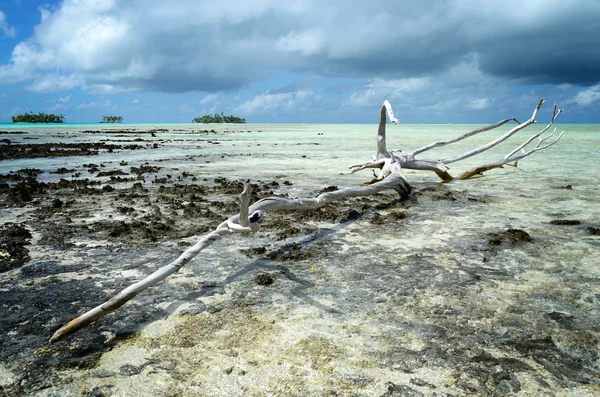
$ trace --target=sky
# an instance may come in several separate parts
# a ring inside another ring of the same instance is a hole
[[[559,122],[600,122],[600,0],[478,0],[366,0],[283,0],[169,0],[1,0],[0,5],[0,122],[10,120],[10,116],[30,111],[63,114],[70,123],[99,122],[104,115],[122,116],[127,123],[184,123],[204,114],[223,113],[245,118],[250,123],[377,123],[382,102],[389,99],[399,120],[405,123],[489,123],[509,117],[528,119],[540,98],[548,100],[538,120],[549,119],[553,101],[565,110]]]

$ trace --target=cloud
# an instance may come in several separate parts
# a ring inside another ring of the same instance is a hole
[[[4,36],[9,37],[14,37],[16,34],[16,29],[13,27],[9,26],[8,22],[7,21],[6,16],[0,9],[0,31],[2,31]]]
[[[52,9],[42,9],[40,21],[32,36],[15,47],[9,63],[0,66],[0,85],[29,80],[33,91],[60,91],[73,84],[90,92],[102,94],[125,92],[171,92],[240,90],[279,71],[324,76],[345,76],[351,78],[388,81],[427,78],[459,65],[468,57],[477,57],[480,74],[523,83],[593,85],[599,81],[600,52],[593,49],[598,48],[600,3],[596,1],[576,0],[565,2],[524,1],[486,2],[477,7],[460,0],[437,1],[425,0],[420,2],[389,0],[366,2],[356,0],[321,2],[310,0],[283,2],[279,0],[250,0],[236,3],[181,0],[175,6],[163,0],[132,0],[127,2],[84,0],[79,1],[67,0]],[[55,81],[61,82],[56,73],[63,76],[62,84],[48,83],[48,74]]]
[[[182,113],[194,113],[196,110],[191,107],[190,106],[186,104],[183,104],[179,106],[179,111]]]
[[[466,104],[466,108],[470,110],[482,110],[488,108],[492,104],[492,100],[489,98],[479,98],[471,100]]]
[[[48,112],[52,112],[60,110],[65,110],[70,108],[73,106],[70,104],[70,100],[71,96],[69,94],[68,96],[62,97],[57,100],[54,104],[47,109]]]
[[[253,115],[276,114],[284,110],[287,113],[299,113],[315,106],[315,102],[319,102],[320,98],[311,91],[303,90],[293,92],[277,93],[266,92],[255,96],[252,100],[244,102],[234,110],[244,115]]]
[[[578,92],[576,96],[570,101],[578,104],[582,106],[587,106],[593,103],[600,101],[600,84],[597,84],[587,89],[579,92]]]
[[[43,92],[52,92],[65,91],[81,85],[81,80],[75,76],[71,75],[66,76],[52,73],[53,74],[39,75],[31,85],[27,86],[27,90],[40,93]]]
[[[218,104],[218,100],[220,96],[219,94],[211,94],[207,95],[198,102],[202,105],[213,105],[216,101]]]
[[[430,79],[425,77],[419,78],[395,79],[388,80],[377,78],[371,80],[359,91],[352,93],[349,99],[342,104],[342,107],[352,107],[361,108],[371,106],[378,102],[382,102],[381,98],[385,98],[389,100],[401,100],[405,103],[409,94],[426,90],[430,83]]]
[[[91,109],[103,107],[107,107],[111,105],[111,101],[110,100],[107,100],[103,101],[87,101],[83,102],[75,108],[79,110],[84,109]]]

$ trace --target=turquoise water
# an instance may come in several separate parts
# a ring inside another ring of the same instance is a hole
[[[407,211],[406,219],[371,223],[369,213],[353,222],[308,224],[320,230],[309,238],[327,253],[304,261],[280,263],[247,258],[239,250],[263,246],[276,250],[283,242],[274,240],[268,233],[217,242],[168,281],[143,293],[127,309],[148,311],[147,302],[164,302],[160,291],[185,287],[184,300],[207,280],[216,280],[224,289],[204,298],[202,305],[217,307],[218,331],[202,331],[198,346],[174,347],[158,338],[176,328],[176,314],[153,322],[141,332],[156,343],[140,346],[121,341],[104,354],[97,368],[108,377],[92,377],[88,369],[65,369],[63,387],[73,385],[89,391],[99,383],[127,395],[156,395],[165,393],[145,391],[144,385],[169,385],[192,381],[210,391],[204,395],[230,395],[243,388],[226,382],[257,383],[257,390],[295,378],[307,383],[305,395],[319,395],[321,379],[369,379],[363,395],[383,395],[383,381],[408,382],[408,374],[387,363],[419,363],[410,373],[437,385],[437,391],[465,395],[453,386],[466,366],[453,357],[472,359],[480,348],[500,363],[527,362],[516,371],[524,395],[594,395],[597,384],[569,382],[566,387],[554,380],[559,376],[544,369],[547,358],[559,351],[597,352],[597,328],[598,306],[600,294],[599,237],[588,234],[587,227],[600,227],[598,172],[600,124],[563,124],[556,127],[567,132],[558,144],[520,161],[518,167],[491,170],[482,177],[442,184],[433,172],[406,171],[406,178],[419,190],[431,189],[430,194],[416,195],[417,205],[405,209],[402,202],[377,211],[385,218],[393,211]],[[28,133],[0,135],[14,143],[77,142],[93,141],[150,145],[146,150],[103,152],[98,156],[0,160],[0,175],[26,167],[43,169],[39,181],[52,181],[62,176],[48,173],[60,167],[74,168],[84,178],[95,178],[81,166],[86,163],[104,164],[103,172],[147,163],[160,166],[162,175],[190,172],[207,185],[215,178],[290,181],[292,185],[281,184],[276,193],[313,198],[324,186],[350,187],[372,178],[369,169],[349,176],[347,166],[368,161],[375,152],[377,125],[231,125],[209,126],[219,134],[197,133],[204,125],[128,126],[140,130],[139,134],[84,134],[90,126],[19,126],[16,130]],[[102,286],[102,277],[137,278],[163,265],[178,252],[175,240],[146,253],[110,247],[110,255],[95,247],[46,252],[44,247],[31,248],[34,263],[51,259],[63,263],[91,262],[100,269],[93,274]],[[388,126],[387,147],[407,153],[431,142],[446,139],[477,127],[472,125],[402,125]],[[452,175],[499,158],[543,127],[536,124],[486,153],[450,165]],[[197,358],[202,364],[192,374],[170,379],[171,371],[147,370],[140,376],[120,377],[118,369],[125,364],[140,366],[146,358],[187,369]],[[421,155],[417,158],[438,159],[464,152],[500,136],[510,125]],[[331,373],[302,365],[306,343],[314,336],[319,357],[323,347],[333,346],[342,353],[331,361]],[[534,243],[488,249],[488,233],[522,228],[533,237]],[[552,348],[539,353],[537,347],[524,355],[502,342],[520,336],[539,345],[547,335],[552,336]],[[256,287],[251,273],[286,268],[295,278],[278,277],[274,288]],[[242,364],[248,375],[228,378],[222,369],[232,367],[232,357],[222,351],[235,351],[235,365]],[[567,313],[577,326],[562,328],[547,317],[553,313]],[[31,209],[0,209],[0,219],[22,221],[21,214]],[[581,221],[577,226],[555,226],[549,222],[557,219]],[[230,346],[223,343],[238,330],[243,337]],[[154,137],[146,132],[154,127],[168,128]],[[93,129],[113,129],[125,126],[94,125]],[[76,221],[93,223],[99,213]],[[74,277],[88,277],[86,271],[73,271]],[[238,310],[243,314],[228,320],[225,316]],[[258,344],[254,335],[273,338]],[[96,207],[111,206],[109,200],[102,200]],[[544,360],[534,362],[534,353]],[[252,306],[252,317],[244,312]]]
[[[320,190],[323,185],[352,186],[370,178],[369,170],[347,176],[348,166],[369,160],[375,151],[376,125],[305,124],[194,125],[92,125],[78,126],[65,124],[61,125],[19,125],[16,129],[27,134],[3,134],[2,137],[17,143],[70,142],[97,141],[122,144],[134,143],[151,146],[154,142],[160,146],[156,149],[104,152],[94,157],[77,157],[41,158],[0,161],[0,174],[24,168],[38,168],[48,172],[60,167],[75,168],[86,162],[103,163],[108,167],[118,168],[121,160],[129,163],[167,161],[170,167],[190,172],[201,177],[221,176],[231,179],[294,179],[293,194],[301,195]],[[485,177],[463,182],[453,182],[467,189],[480,189],[494,195],[508,197],[514,205],[514,199],[527,192],[538,197],[539,201],[523,201],[521,205],[528,207],[549,205],[547,201],[569,199],[569,210],[589,218],[598,217],[598,206],[594,205],[600,195],[597,173],[600,143],[600,124],[559,124],[556,129],[567,131],[560,142],[521,161],[518,168],[509,167],[488,172]],[[446,139],[478,127],[474,125],[417,125],[402,124],[387,126],[387,148],[407,153],[431,142]],[[451,174],[456,175],[472,167],[501,157],[543,126],[539,124],[521,132],[489,151],[451,165]],[[496,130],[483,133],[451,145],[423,153],[416,158],[439,159],[454,155],[484,144],[508,130],[512,126],[504,126]],[[111,130],[124,128],[145,131],[157,128],[169,130],[152,137],[148,134],[86,134],[81,132],[90,128]],[[407,179],[414,184],[439,183],[434,173],[406,170]],[[574,189],[567,195],[558,186],[572,184]],[[40,180],[50,180],[58,177],[47,173],[39,176]],[[197,133],[208,128],[216,130],[218,134]],[[131,142],[141,137],[145,142]]]
[[[349,165],[368,161],[375,151],[376,125],[305,124],[192,125],[76,125],[51,125],[19,126],[15,128],[28,134],[2,135],[16,143],[69,142],[101,141],[109,143],[159,145],[157,149],[127,151],[103,152],[99,156],[25,159],[0,161],[0,174],[24,168],[38,168],[48,172],[60,167],[75,168],[86,162],[103,163],[108,167],[119,168],[120,161],[127,161],[131,165],[137,162],[166,162],[170,167],[189,172],[203,178],[220,176],[230,179],[289,179],[294,181],[289,193],[301,196],[320,190],[324,185],[351,186],[361,183],[372,176],[368,170],[346,176]],[[558,132],[566,130],[562,140],[552,147],[521,160],[518,168],[509,167],[488,172],[484,177],[462,182],[452,182],[462,188],[504,198],[507,205],[502,211],[514,211],[515,206],[531,210],[556,206],[556,210],[591,220],[598,220],[599,210],[596,203],[600,194],[597,173],[600,143],[600,124],[557,124]],[[445,125],[402,124],[387,126],[387,147],[407,153],[431,142],[446,139],[478,127],[474,125]],[[499,158],[544,126],[540,123],[518,133],[492,150],[451,165],[451,174],[455,176],[470,168]],[[496,130],[483,133],[451,145],[423,153],[416,157],[422,159],[440,159],[466,151],[494,139],[512,126],[504,126]],[[152,137],[148,134],[86,134],[81,132],[90,128],[112,130],[125,128],[146,131],[156,128],[169,129]],[[415,185],[439,183],[434,173],[406,170],[407,179]],[[51,180],[59,176],[46,173],[39,176],[40,180]],[[567,192],[557,187],[572,184],[574,189]],[[218,134],[197,133],[208,128],[216,130]],[[145,142],[130,142],[141,137]],[[526,200],[521,198],[529,195],[533,196]]]

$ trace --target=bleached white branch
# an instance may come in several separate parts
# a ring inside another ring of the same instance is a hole
[[[377,142],[377,152],[374,160],[378,160],[382,158],[387,158],[390,156],[386,148],[386,113],[390,120],[393,124],[397,124],[400,122],[394,116],[393,110],[391,105],[389,101],[385,100],[381,108],[380,115],[380,120],[378,129]]]
[[[395,125],[399,122],[394,116],[391,105],[386,99],[381,108],[377,139],[377,151],[372,161],[350,167],[352,173],[368,168],[377,168],[381,170],[374,180],[365,185],[322,193],[315,198],[291,199],[276,197],[268,197],[249,205],[251,190],[248,180],[244,185],[244,189],[240,196],[240,212],[218,225],[216,229],[204,236],[194,245],[180,255],[177,259],[156,271],[144,279],[126,288],[111,299],[71,321],[57,331],[51,338],[50,342],[58,341],[120,307],[146,289],[154,285],[180,270],[184,265],[219,238],[236,233],[251,233],[259,230],[265,211],[281,209],[316,209],[334,201],[357,196],[369,196],[385,190],[394,190],[402,196],[408,196],[412,190],[403,173],[403,169],[425,170],[434,171],[442,180],[452,180],[447,164],[458,161],[483,152],[502,142],[529,125],[535,123],[535,119],[545,100],[541,100],[534,110],[532,117],[524,123],[520,123],[514,118],[505,119],[494,124],[476,129],[448,140],[435,142],[416,150],[405,156],[397,156],[386,148],[386,115]],[[414,159],[414,155],[442,146],[456,142],[482,132],[496,128],[512,120],[520,124],[503,135],[484,145],[449,159],[438,161]],[[458,179],[466,179],[494,168],[498,168],[512,161],[516,161],[553,145],[562,137],[564,131],[552,142],[544,144],[554,133],[542,136],[552,125],[562,110],[557,110],[555,103],[553,118],[546,127],[526,140],[499,160],[470,170],[460,175]],[[537,144],[529,150],[524,149],[537,138]]]
[[[511,118],[505,119],[493,124],[487,126],[483,126],[463,134],[443,141],[439,141],[429,144],[414,151],[407,155],[408,158],[414,158],[416,155],[429,150],[449,144],[454,143],[467,138],[483,132],[489,131],[493,129],[497,128],[505,124],[510,121],[514,121],[520,124],[518,120],[515,117]]]
[[[560,140],[564,133],[564,131],[561,132],[557,138],[549,143],[542,145],[545,142],[555,134],[556,130],[544,137],[541,136],[551,127],[556,120],[558,116],[562,113],[562,109],[558,109],[555,102],[553,115],[550,122],[540,131],[530,137],[521,144],[501,158],[493,162],[481,166],[475,167],[461,174],[458,179],[464,180],[480,174],[491,169],[500,168],[504,165],[512,165],[517,166],[518,161],[538,151],[550,147]],[[526,150],[524,149],[537,138],[539,140],[533,148]],[[519,151],[521,154],[516,155]]]
[[[459,161],[478,154],[490,149],[491,148],[504,141],[519,131],[534,123],[540,108],[545,102],[542,98],[534,110],[533,114],[531,118],[515,127],[500,137],[486,144],[451,158],[441,160],[439,161],[445,164],[448,164]]]
[[[59,341],[120,307],[146,289],[154,285],[180,270],[184,265],[219,238],[235,233],[249,233],[258,231],[265,211],[280,209],[314,209],[322,207],[333,201],[353,197],[374,195],[379,192],[392,189],[403,195],[409,195],[411,188],[401,174],[395,174],[378,183],[362,186],[340,189],[335,191],[322,193],[315,198],[299,199],[289,199],[277,197],[271,197],[259,200],[248,208],[250,192],[250,185],[247,181],[241,196],[240,214],[233,216],[219,225],[216,229],[200,239],[196,244],[181,254],[176,260],[161,268],[144,279],[126,288],[109,300],[69,322],[54,333],[50,340],[51,343]]]

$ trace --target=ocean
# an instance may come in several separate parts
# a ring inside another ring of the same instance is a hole
[[[290,197],[315,197],[324,187],[354,187],[372,178],[369,170],[349,175],[347,166],[367,162],[376,150],[376,125],[306,124],[189,125],[0,125],[11,145],[96,142],[119,145],[140,145],[137,150],[98,150],[98,155],[1,159],[0,174],[6,175],[28,168],[39,169],[38,182],[57,183],[63,178],[98,180],[117,189],[107,199],[100,190],[92,212],[84,216],[67,207],[50,213],[44,198],[19,206],[2,205],[0,223],[21,223],[34,232],[28,264],[0,274],[0,299],[11,303],[29,285],[41,294],[91,277],[72,294],[90,294],[63,298],[57,309],[44,302],[38,331],[23,326],[21,316],[2,320],[2,330],[24,340],[0,356],[0,379],[13,379],[6,387],[41,394],[43,389],[66,395],[96,388],[120,395],[157,395],[175,389],[186,395],[373,395],[411,390],[423,393],[534,395],[591,395],[600,392],[598,366],[600,319],[600,190],[598,175],[600,124],[556,124],[558,131],[566,131],[560,142],[518,162],[518,167],[497,168],[471,180],[442,182],[433,172],[406,170],[406,178],[415,189],[415,196],[404,203],[391,193],[356,200],[333,210],[345,213],[344,219],[292,212],[282,215],[292,231],[285,235],[272,225],[253,236],[230,237],[210,247],[172,278],[146,292],[74,338],[45,349],[44,335],[49,337],[58,325],[102,302],[105,298],[177,257],[182,238],[192,244],[202,233],[200,228],[193,236],[162,238],[153,244],[131,246],[115,237],[90,235],[89,228],[115,221],[126,222],[131,231],[150,215],[136,207],[138,202],[189,222],[207,222],[202,212],[182,216],[191,200],[218,208],[212,193],[174,196],[168,204],[145,194],[118,196],[119,189],[134,189],[135,180],[117,181],[88,172],[87,162],[96,164],[101,171],[121,171],[125,179],[134,174],[131,167],[156,166],[161,168],[141,182],[151,193],[180,183],[191,184],[186,172],[207,186],[246,180],[272,187],[273,193]],[[478,127],[473,125],[387,125],[387,146],[402,154]],[[544,126],[540,121],[489,151],[450,165],[452,176],[501,157]],[[422,159],[440,159],[483,145],[513,127],[508,125],[417,156]],[[60,247],[44,243],[45,227],[69,215],[72,225],[88,225],[87,235],[70,235],[69,243]],[[37,362],[47,365],[51,357],[86,357],[87,367],[68,366],[44,373],[43,379],[31,380],[21,366],[34,372],[40,370],[29,360],[34,353],[43,356]],[[131,200],[131,211],[109,209],[112,200]],[[270,274],[275,281],[270,287],[253,281],[258,274]],[[510,229],[525,232],[530,241],[511,239]],[[17,388],[22,378],[45,387]],[[94,346],[91,353],[80,353],[86,344]],[[258,199],[270,192],[260,189]],[[3,310],[18,310],[6,303]]]

